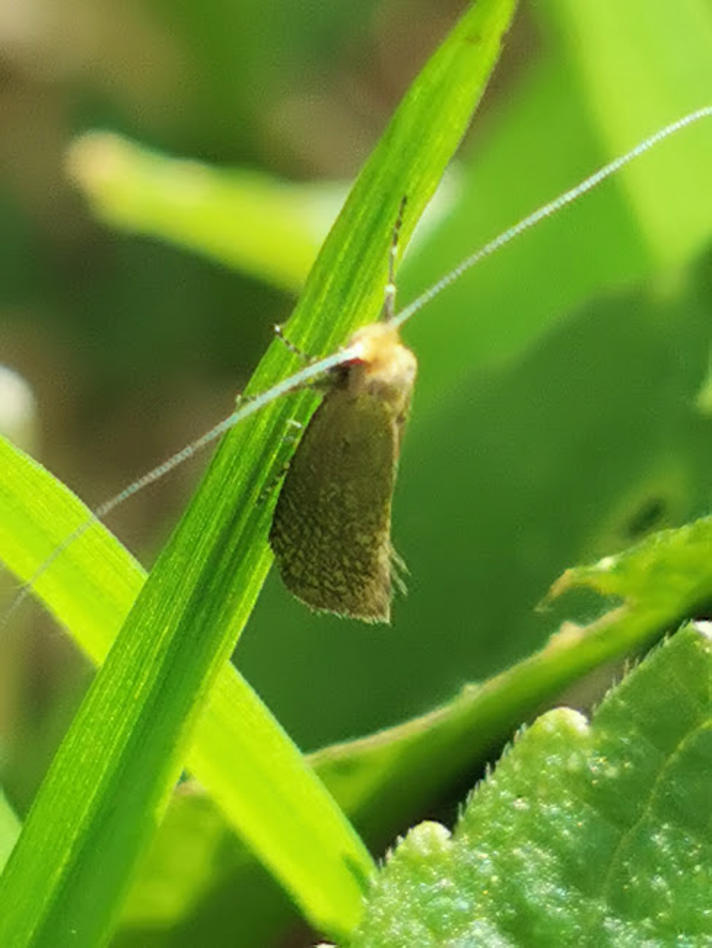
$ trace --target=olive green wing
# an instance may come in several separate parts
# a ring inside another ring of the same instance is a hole
[[[353,394],[343,388],[332,389],[312,417],[286,475],[275,511],[270,538],[283,580],[291,592],[315,610],[328,611],[369,621],[389,622],[391,594],[391,508],[402,419],[396,419],[383,400],[369,393]]]

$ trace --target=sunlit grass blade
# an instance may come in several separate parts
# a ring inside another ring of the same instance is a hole
[[[307,393],[274,404],[229,435],[222,444],[195,499],[161,556],[81,707],[45,779],[0,884],[0,942],[9,944],[94,945],[106,936],[118,912],[135,863],[156,826],[180,769],[196,717],[249,615],[271,561],[266,541],[271,505],[259,502],[263,491],[284,459],[280,446],[287,419],[305,420],[315,400]],[[295,342],[313,353],[335,347],[358,324],[373,320],[381,304],[390,234],[401,197],[407,193],[410,207],[402,235],[407,239],[459,141],[491,71],[514,10],[513,0],[483,0],[465,14],[415,81],[358,180],[314,268],[288,331]],[[313,922],[332,934],[348,931],[359,918],[363,878],[371,869],[366,853],[354,864],[342,859],[339,875],[321,878],[322,896],[305,897],[301,907]],[[263,389],[294,366],[294,357],[277,344],[270,349],[254,377],[250,390]]]

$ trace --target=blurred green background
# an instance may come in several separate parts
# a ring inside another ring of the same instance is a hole
[[[30,382],[39,408],[33,453],[93,507],[231,411],[233,401],[268,342],[272,324],[287,319],[301,272],[404,89],[465,4],[440,0],[367,0],[334,4],[270,0],[130,0],[0,0],[0,359]],[[274,571],[235,655],[241,669],[299,745],[308,750],[395,723],[452,695],[466,681],[482,679],[542,645],[559,617],[533,608],[564,567],[620,549],[648,531],[710,511],[712,450],[709,394],[712,206],[709,183],[712,129],[701,125],[684,132],[595,193],[471,273],[413,320],[403,334],[420,359],[420,376],[395,501],[393,541],[410,568],[409,595],[395,602],[393,627],[383,629],[311,614],[287,595]],[[593,7],[568,0],[525,2],[460,159],[400,271],[400,301],[405,303],[480,243],[660,126],[712,100],[712,12],[706,0],[684,0],[672,10],[660,0],[600,1]],[[76,136],[93,128],[115,132],[158,151],[207,163],[236,187],[219,227],[263,242],[262,261],[234,268],[166,241],[101,224],[66,171],[67,149]],[[90,676],[89,668],[45,617],[30,609],[0,640],[0,777],[15,807],[24,812]],[[169,533],[205,460],[186,466],[115,513],[110,525],[147,566]],[[261,200],[274,178],[282,198]],[[288,243],[286,218],[300,222]]]

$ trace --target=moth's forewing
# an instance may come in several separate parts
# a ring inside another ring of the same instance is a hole
[[[391,593],[390,560],[391,495],[394,487],[397,439],[394,424],[383,404],[371,395],[352,396],[340,387],[329,392],[313,416],[287,474],[274,515],[270,538],[283,580],[292,593],[314,609],[330,611],[371,621],[389,621]]]
[[[390,374],[361,365],[346,367],[313,416],[289,468],[275,510],[270,538],[284,583],[293,594],[315,610],[332,612],[372,622],[389,622],[392,587],[391,505],[402,433],[411,397],[416,361],[410,352],[398,344],[398,355],[407,354],[408,376],[394,381]]]

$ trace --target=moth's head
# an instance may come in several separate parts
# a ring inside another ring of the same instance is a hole
[[[360,374],[365,382],[373,381],[381,385],[396,388],[412,388],[416,376],[417,361],[412,351],[402,344],[397,327],[388,322],[380,322],[365,326],[355,332],[348,343],[348,349],[356,349],[357,353],[347,364],[360,367]]]

